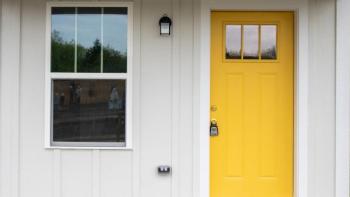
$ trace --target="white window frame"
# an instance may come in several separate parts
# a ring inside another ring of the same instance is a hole
[[[125,150],[132,149],[132,95],[132,70],[133,64],[132,59],[133,45],[132,41],[133,35],[133,2],[47,2],[46,19],[46,44],[45,77],[45,148],[52,149],[117,149]],[[128,30],[127,45],[127,73],[59,73],[51,72],[51,9],[54,7],[124,7],[128,9]],[[122,80],[126,80],[126,117],[125,142],[122,147],[120,143],[95,142],[93,143],[88,142],[88,143],[83,142],[55,143],[57,145],[52,145],[52,125],[53,119],[51,111],[52,111],[52,80],[56,79],[89,79]]]

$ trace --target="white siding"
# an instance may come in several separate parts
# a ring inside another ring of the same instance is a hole
[[[44,149],[44,104],[45,34],[46,0],[18,1],[4,0],[2,30],[5,26],[7,31],[2,31],[1,48],[6,46],[7,50],[1,54],[1,110],[1,196],[12,197],[49,197],[105,197],[120,196],[124,197],[139,196],[183,196],[192,196],[192,98],[193,24],[192,1],[182,0],[146,0],[134,2],[134,108],[134,147],[132,151],[114,150],[58,150]],[[159,37],[158,19],[166,13],[173,17],[176,34],[171,37]],[[156,166],[163,164],[171,165],[173,169],[173,176],[157,176]]]
[[[20,55],[20,0],[14,0],[12,1],[2,1],[2,8],[0,13],[1,17],[1,34],[0,43],[1,47],[0,62],[1,67],[0,74],[0,93],[1,97],[0,102],[0,163],[0,196],[18,196],[19,192],[18,188],[19,184],[19,167],[20,165],[19,150],[20,145],[19,140],[19,110],[20,68],[20,64],[21,60]]]
[[[172,146],[171,142],[172,124],[172,60],[172,40],[168,38],[159,37],[159,30],[157,22],[160,17],[165,13],[171,13],[171,0],[160,1],[142,0],[141,21],[141,87],[140,85],[141,92],[140,101],[141,105],[140,140],[140,178],[140,197],[155,196],[155,197],[170,196],[171,192],[171,181],[170,177],[158,177],[156,171],[156,165],[171,164],[171,150]]]
[[[336,95],[336,127],[337,125],[336,134],[336,183],[336,197],[346,197],[350,196],[349,186],[350,178],[350,148],[349,144],[350,138],[350,90],[349,86],[350,82],[350,58],[349,54],[350,48],[350,9],[350,1],[346,0],[337,0],[337,35],[336,33],[337,40],[337,44],[336,52],[337,50],[336,81],[337,86]]]
[[[309,62],[309,99],[309,114],[308,118],[309,122],[309,148],[308,157],[309,155],[308,183],[309,187],[308,192],[308,196],[323,197],[335,196],[335,67],[335,0],[311,0],[309,6],[309,22],[310,26],[309,33],[309,53],[310,57]]]

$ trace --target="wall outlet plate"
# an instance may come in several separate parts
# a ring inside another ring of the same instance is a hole
[[[158,174],[170,174],[171,172],[171,167],[170,166],[162,165],[163,166],[158,166]]]

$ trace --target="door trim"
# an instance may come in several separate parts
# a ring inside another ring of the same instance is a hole
[[[242,1],[230,2],[225,3],[203,0],[195,12],[200,13],[200,18],[194,19],[199,21],[199,38],[195,41],[195,45],[200,46],[197,56],[199,62],[195,62],[195,68],[194,73],[199,74],[195,78],[194,85],[198,90],[199,97],[194,99],[195,117],[199,117],[195,121],[194,129],[197,131],[194,144],[198,149],[194,148],[194,155],[199,155],[194,163],[194,169],[198,169],[195,175],[195,194],[199,197],[210,197],[209,191],[210,185],[210,150],[209,135],[207,131],[209,131],[210,111],[209,112],[210,100],[210,43],[211,35],[210,31],[211,25],[211,11],[240,11],[244,10],[265,11],[294,11],[295,17],[295,62],[295,83],[295,91],[294,95],[295,99],[294,121],[294,137],[295,141],[294,146],[294,197],[307,197],[308,192],[307,190],[308,176],[304,176],[308,174],[308,151],[307,147],[308,135],[308,68],[308,6],[307,1],[294,2],[283,2],[275,1],[270,4],[259,3],[249,4]]]

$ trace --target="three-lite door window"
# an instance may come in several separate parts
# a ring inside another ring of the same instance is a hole
[[[277,60],[277,25],[254,25],[250,24],[244,25],[226,25],[226,36],[225,59],[232,60]]]
[[[130,26],[129,7],[54,7],[50,8],[50,56],[48,77],[49,113],[50,147],[128,147],[130,141],[129,137],[130,123],[130,96],[131,72],[129,42]]]

